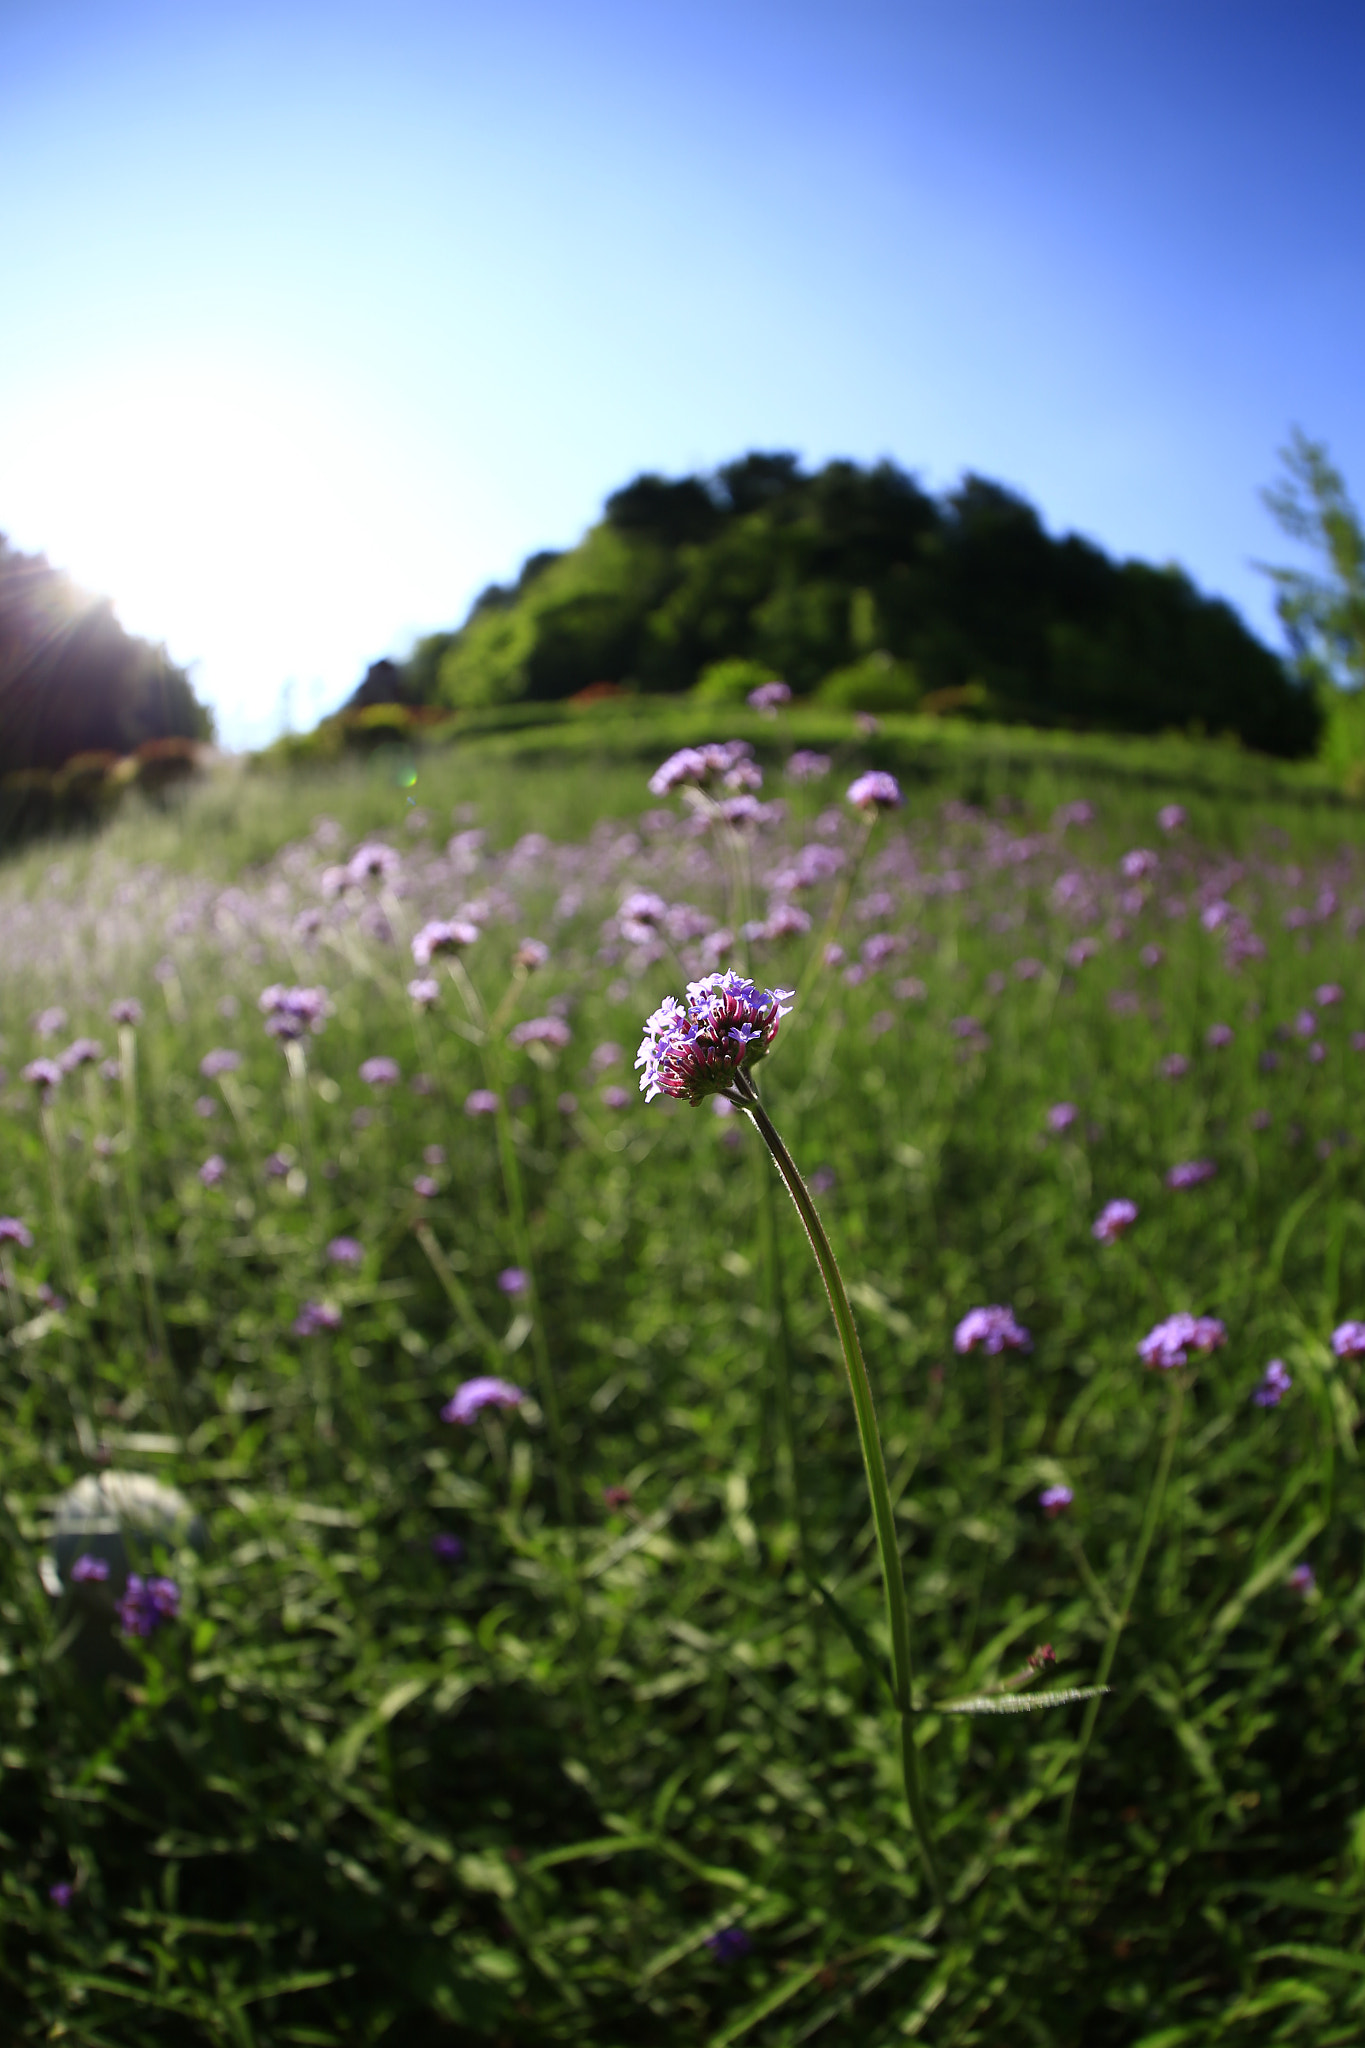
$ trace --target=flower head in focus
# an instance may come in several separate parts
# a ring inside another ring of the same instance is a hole
[[[1205,1354],[1222,1346],[1226,1341],[1226,1328],[1218,1318],[1197,1317],[1186,1312],[1179,1312],[1156,1325],[1137,1346],[1138,1354],[1148,1369],[1168,1370],[1186,1365],[1190,1352]]]
[[[1017,1322],[1011,1308],[999,1305],[972,1308],[960,1321],[954,1333],[954,1348],[960,1354],[968,1354],[979,1345],[989,1354],[996,1355],[1005,1350],[1032,1351],[1032,1340],[1029,1331]]]
[[[1267,1364],[1261,1380],[1252,1397],[1256,1405],[1267,1408],[1278,1406],[1285,1393],[1292,1387],[1292,1379],[1282,1360],[1274,1359]]]
[[[782,1016],[789,1015],[793,990],[760,990],[755,983],[731,969],[688,984],[684,1003],[669,996],[647,1021],[635,1065],[641,1072],[640,1088],[648,1101],[664,1094],[696,1104],[709,1095],[727,1094],[759,1059],[765,1056],[777,1036]]]
[[[441,1420],[455,1424],[469,1424],[484,1407],[491,1405],[510,1408],[519,1406],[525,1399],[524,1391],[504,1379],[493,1376],[478,1376],[462,1384],[441,1412]]]
[[[1115,1243],[1136,1221],[1139,1213],[1137,1205],[1127,1198],[1118,1198],[1106,1204],[1092,1226],[1092,1236],[1098,1241],[1105,1244]]]
[[[847,791],[847,799],[853,806],[870,814],[899,808],[903,802],[901,790],[894,776],[883,771],[870,771],[855,779]]]

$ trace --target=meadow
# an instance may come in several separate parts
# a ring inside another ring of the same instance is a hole
[[[1030,2042],[1068,2048],[1358,2041],[1365,2007],[1365,1767],[1359,1746],[1365,1506],[1357,1443],[1365,1308],[1365,1191],[1355,1107],[1365,1063],[1365,816],[1316,778],[1208,745],[1063,743],[737,714],[703,735],[672,711],[282,777],[223,774],[165,810],[123,813],[100,838],[34,846],[0,866],[0,1212],[4,1563],[0,1610],[0,1996],[14,2041],[625,2048]],[[935,1903],[901,1789],[876,1545],[841,1352],[807,1244],[755,1129],[726,1103],[642,1099],[633,1065],[647,1015],[721,966],[797,995],[757,1078],[842,1260],[878,1405],[915,1648],[917,1754],[947,1901]],[[132,1562],[178,1591],[98,1676],[83,1659],[121,1590],[54,1563],[53,1513],[82,1475],[139,1472],[180,1489],[205,1525],[201,1545],[144,1543]],[[748,743],[762,787],[650,793],[647,777],[674,745],[735,734]],[[1177,1359],[1145,1365],[1138,1344],[1178,1313],[1211,1319]],[[844,794],[869,765],[900,774],[904,807],[865,815]],[[1024,1338],[990,1351],[963,1318],[1007,1306]],[[1087,1692],[1104,1695],[1023,1711],[1035,1691]],[[479,1406],[468,1387],[492,1379],[520,1396]]]

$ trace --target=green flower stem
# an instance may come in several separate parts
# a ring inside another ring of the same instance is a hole
[[[780,1136],[743,1072],[736,1079],[733,1100],[748,1114],[764,1140],[801,1218],[827,1291],[848,1374],[862,1450],[883,1575],[891,1646],[892,1689],[899,1719],[903,1776],[908,1806],[935,1901],[941,1908],[945,1897],[933,1846],[915,1739],[915,1714],[908,1611],[888,1480],[871,1387],[852,1311],[838,1264],[812,1198]]]
[[[849,869],[834,898],[828,917],[797,984],[796,1004],[799,1008],[823,970],[827,950],[836,938],[863,867],[873,833],[878,822],[879,813],[874,810],[868,813]]]
[[[1094,1681],[1096,1688],[1106,1688],[1160,1519],[1178,1440],[1187,1386],[1186,1374],[1176,1371],[1172,1376],[1168,1416],[1164,1440],[1122,1597],[1112,1617]],[[1088,1702],[1076,1748],[1075,1766],[1063,1813],[1059,1855],[1065,1848],[1084,1765],[1097,1721],[1103,1693],[1099,1692]]]
[[[119,1064],[124,1116],[123,1141],[119,1153],[135,1249],[135,1261],[142,1291],[151,1358],[162,1389],[165,1411],[172,1430],[184,1445],[190,1431],[181,1389],[172,1362],[157,1288],[151,1242],[147,1227],[139,1168],[139,1110],[137,1076],[137,1040],[135,1028],[127,1023],[119,1025]]]

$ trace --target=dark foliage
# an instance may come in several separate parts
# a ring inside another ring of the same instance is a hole
[[[197,700],[185,672],[171,662],[164,649],[127,634],[117,622],[111,602],[84,593],[39,555],[23,555],[0,536],[0,774],[59,769],[79,754],[129,756],[151,741],[209,739],[212,731],[210,714]]]
[[[760,662],[807,694],[828,684],[831,702],[856,701],[859,675],[895,674],[902,704],[1061,727],[1153,733],[1176,729],[1232,736],[1261,751],[1293,757],[1313,752],[1322,718],[1314,697],[1223,603],[1203,597],[1179,569],[1116,561],[1080,536],[1050,537],[1030,504],[1002,486],[971,475],[938,499],[892,463],[833,462],[806,474],[793,454],[754,452],[704,477],[641,476],[606,500],[605,519],[570,553],[533,555],[515,585],[493,585],[478,598],[461,628],[423,640],[400,675],[407,698],[459,708],[522,699],[561,700],[602,681],[663,694],[690,689],[711,664],[737,658]]]

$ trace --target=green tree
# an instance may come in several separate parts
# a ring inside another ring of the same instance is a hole
[[[1296,668],[1305,681],[1354,691],[1365,684],[1365,535],[1358,512],[1325,446],[1295,428],[1280,455],[1283,474],[1261,496],[1285,533],[1315,552],[1319,563],[1318,573],[1267,564],[1257,565],[1275,584],[1277,612],[1292,647]]]

